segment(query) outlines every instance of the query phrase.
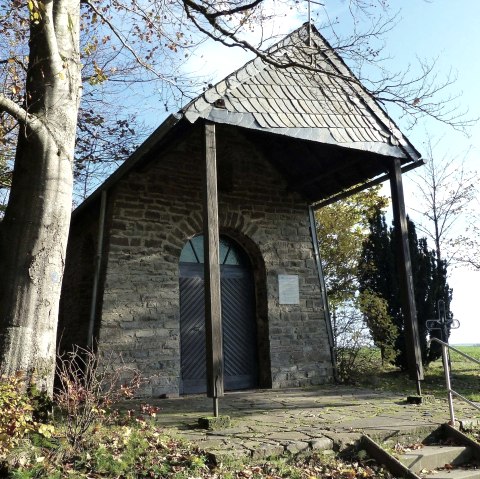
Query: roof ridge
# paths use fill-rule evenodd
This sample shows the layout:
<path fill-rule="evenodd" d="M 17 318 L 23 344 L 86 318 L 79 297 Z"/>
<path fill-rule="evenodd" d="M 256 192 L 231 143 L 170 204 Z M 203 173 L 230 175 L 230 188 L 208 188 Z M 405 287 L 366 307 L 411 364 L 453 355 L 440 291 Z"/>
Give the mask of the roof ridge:
<path fill-rule="evenodd" d="M 264 55 L 260 56 L 258 55 L 236 70 L 228 75 L 218 82 L 207 89 L 187 104 L 181 110 L 187 119 L 193 123 L 200 115 L 200 113 L 206 113 L 211 107 L 212 103 L 219 99 L 224 95 L 228 88 L 235 89 L 242 85 L 242 83 L 256 75 L 267 67 L 270 64 L 264 60 L 263 56 L 274 55 L 290 45 L 292 38 L 303 30 L 306 30 L 308 23 L 304 23 L 298 28 L 282 38 L 276 43 L 267 48 Z M 239 79 L 239 74 L 243 77 Z M 196 110 L 194 113 L 192 107 Z"/>
<path fill-rule="evenodd" d="M 323 36 L 312 23 L 312 30 L 315 31 L 316 36 L 321 39 L 322 43 L 327 47 L 325 51 L 325 57 L 333 66 L 339 70 L 342 75 L 351 79 L 348 83 L 351 87 L 357 98 L 361 100 L 369 109 L 371 113 L 377 117 L 387 128 L 398 142 L 402 149 L 406 150 L 406 152 L 410 157 L 413 152 L 419 157 L 418 152 L 408 139 L 402 132 L 390 115 L 384 110 L 377 100 L 366 88 L 339 54 L 335 50 L 324 36 Z M 345 69 L 346 73 L 342 73 L 341 69 Z M 363 94 L 359 94 L 358 88 Z M 327 53 L 331 53 L 330 57 Z"/>
<path fill-rule="evenodd" d="M 185 106 L 180 113 L 193 124 L 198 118 L 208 118 L 215 121 L 247 126 L 251 128 L 269 129 L 282 134 L 281 128 L 307 128 L 308 124 L 318 125 L 312 129 L 322 129 L 321 141 L 346 144 L 348 138 L 362 148 L 361 143 L 384 143 L 401 150 L 401 154 L 414 159 L 420 156 L 416 149 L 403 134 L 394 121 L 368 89 L 363 85 L 343 59 L 314 25 L 306 22 L 220 81 L 207 89 Z M 288 112 L 274 104 L 271 109 L 255 97 L 245 85 L 253 82 L 271 89 L 275 85 L 283 86 L 282 81 L 291 86 L 289 101 L 294 103 L 299 98 L 303 97 L 316 105 L 314 110 L 302 106 L 297 113 Z M 338 123 L 335 128 L 324 126 L 330 122 L 328 117 Z M 360 124 L 349 116 L 364 117 Z M 312 116 L 305 122 L 304 115 Z"/>

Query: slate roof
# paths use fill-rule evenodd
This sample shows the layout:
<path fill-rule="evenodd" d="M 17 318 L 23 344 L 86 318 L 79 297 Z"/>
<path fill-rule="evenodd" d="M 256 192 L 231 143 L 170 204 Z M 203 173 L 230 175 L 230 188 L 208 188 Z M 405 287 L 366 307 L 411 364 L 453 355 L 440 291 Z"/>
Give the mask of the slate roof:
<path fill-rule="evenodd" d="M 155 158 L 155 153 L 182 138 L 200 118 L 218 123 L 218 139 L 228 136 L 230 128 L 241 127 L 245 138 L 254 143 L 284 176 L 290 190 L 298 192 L 314 203 L 388 173 L 391 157 L 400 158 L 403 165 L 409 163 L 408 168 L 419 166 L 420 155 L 368 92 L 363 87 L 328 43 L 312 25 L 311 46 L 308 41 L 308 25 L 305 24 L 268 50 L 264 58 L 258 57 L 207 90 L 177 113 L 169 116 L 131 156 L 88 198 L 74 211 L 75 215 L 99 198 L 102 190 L 108 190 L 133 169 Z"/>
<path fill-rule="evenodd" d="M 352 73 L 319 32 L 312 25 L 311 46 L 308 45 L 308 28 L 307 23 L 270 49 L 267 54 L 271 61 L 258 57 L 210 88 L 186 106 L 182 111 L 188 121 L 195 122 L 199 117 L 216 122 L 246 127 L 313 141 L 368 151 L 385 155 L 403 158 L 407 161 L 417 160 L 420 156 L 370 94 L 361 86 Z"/>

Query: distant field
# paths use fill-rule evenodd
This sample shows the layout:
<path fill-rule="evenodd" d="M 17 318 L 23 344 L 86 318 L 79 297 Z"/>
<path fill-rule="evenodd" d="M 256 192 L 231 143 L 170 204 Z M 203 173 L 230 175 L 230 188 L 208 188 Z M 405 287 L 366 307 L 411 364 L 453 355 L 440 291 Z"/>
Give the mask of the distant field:
<path fill-rule="evenodd" d="M 453 346 L 457 349 L 458 349 L 464 353 L 469 355 L 473 357 L 478 360 L 480 360 L 480 345 L 465 346 L 461 345 L 462 346 Z"/>
<path fill-rule="evenodd" d="M 451 372 L 452 388 L 472 401 L 480 402 L 480 365 L 471 362 L 453 350 L 451 356 Z M 388 365 L 381 367 L 374 355 L 370 355 L 372 370 L 363 372 L 360 381 L 363 385 L 388 390 L 410 393 L 415 393 L 415 385 L 413 381 L 409 380 L 407 375 Z M 446 397 L 445 381 L 442 360 L 438 359 L 425 368 L 425 379 L 422 383 L 422 393 L 427 394 L 432 394 L 438 397 Z M 480 361 L 480 345 L 476 346 L 453 346 L 458 350 Z"/>
<path fill-rule="evenodd" d="M 451 351 L 452 388 L 462 394 L 469 399 L 475 401 L 480 401 L 480 365 L 468 360 L 455 351 Z M 455 346 L 456 349 L 480 361 L 480 346 Z M 440 361 L 434 364 L 440 369 L 443 375 L 443 368 Z"/>

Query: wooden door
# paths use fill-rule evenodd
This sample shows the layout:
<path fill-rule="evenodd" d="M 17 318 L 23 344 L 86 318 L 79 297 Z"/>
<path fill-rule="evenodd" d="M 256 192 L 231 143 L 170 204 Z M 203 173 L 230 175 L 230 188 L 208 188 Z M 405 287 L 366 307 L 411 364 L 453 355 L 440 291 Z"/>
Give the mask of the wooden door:
<path fill-rule="evenodd" d="M 238 247 L 222 237 L 221 252 L 230 251 L 220 257 L 225 262 L 221 266 L 221 285 L 225 390 L 255 388 L 258 381 L 257 346 L 255 315 L 255 297 L 252 271 L 243 252 L 238 251 Z M 181 394 L 206 392 L 205 337 L 203 266 L 201 260 L 203 256 L 202 251 L 195 251 L 203 237 L 196 237 L 194 243 L 189 245 L 189 254 L 181 256 L 180 269 L 180 324 L 181 346 Z"/>

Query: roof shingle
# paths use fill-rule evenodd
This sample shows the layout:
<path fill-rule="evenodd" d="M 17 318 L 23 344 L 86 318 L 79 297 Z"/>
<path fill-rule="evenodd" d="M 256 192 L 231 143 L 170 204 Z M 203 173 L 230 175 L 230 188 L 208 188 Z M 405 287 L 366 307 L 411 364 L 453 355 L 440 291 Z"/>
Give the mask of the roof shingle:
<path fill-rule="evenodd" d="M 183 113 L 189 121 L 193 122 L 200 118 L 257 129 L 264 129 L 284 135 L 323 140 L 334 144 L 384 153 L 393 147 L 392 154 L 411 160 L 419 159 L 419 155 L 373 98 L 359 83 L 352 73 L 319 33 L 312 27 L 312 48 L 307 41 L 308 29 L 305 25 L 269 49 L 269 56 L 276 64 L 269 63 L 258 57 L 216 85 L 207 90 L 183 109 Z M 214 104 L 221 97 L 224 101 L 220 108 Z M 391 138 L 395 138 L 397 145 L 392 144 Z M 305 69 L 298 65 L 306 65 Z M 312 70 L 311 65 L 317 66 Z"/>

